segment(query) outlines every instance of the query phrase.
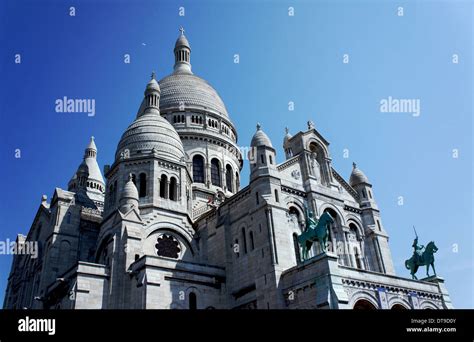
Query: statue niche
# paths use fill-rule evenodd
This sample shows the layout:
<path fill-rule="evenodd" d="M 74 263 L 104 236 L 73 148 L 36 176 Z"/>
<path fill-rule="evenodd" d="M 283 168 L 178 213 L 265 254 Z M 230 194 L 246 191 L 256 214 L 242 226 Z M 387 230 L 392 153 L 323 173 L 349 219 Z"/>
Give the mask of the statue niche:
<path fill-rule="evenodd" d="M 309 144 L 310 154 L 310 174 L 314 177 L 322 184 L 329 184 L 325 164 L 326 166 L 326 159 L 324 151 L 321 146 L 314 142 Z"/>

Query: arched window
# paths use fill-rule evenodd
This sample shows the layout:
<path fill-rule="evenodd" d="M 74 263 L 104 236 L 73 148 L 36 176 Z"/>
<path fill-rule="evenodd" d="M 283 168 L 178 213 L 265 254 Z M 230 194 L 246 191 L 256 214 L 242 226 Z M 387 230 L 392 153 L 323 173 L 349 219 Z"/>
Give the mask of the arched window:
<path fill-rule="evenodd" d="M 297 263 L 300 263 L 301 261 L 300 251 L 300 247 L 298 241 L 298 235 L 295 233 L 293 233 L 293 239 L 295 254 L 296 259 Z"/>
<path fill-rule="evenodd" d="M 295 224 L 299 227 L 301 227 L 302 223 L 302 218 L 299 212 L 296 208 L 292 206 L 292 207 L 289 208 L 289 214 L 290 218 L 293 222 Z"/>
<path fill-rule="evenodd" d="M 340 216 L 333 208 L 328 208 L 323 211 L 330 214 L 334 221 L 329 227 L 329 236 L 328 241 L 330 241 L 330 251 L 338 253 L 338 261 L 340 265 L 351 267 L 357 267 L 351 257 L 352 252 L 351 247 L 348 243 L 347 239 L 350 238 L 350 234 L 346 235 L 342 227 L 342 221 Z M 354 238 L 357 243 L 357 228 L 352 222 L 352 226 L 356 228 L 355 236 Z M 338 248 L 343 245 L 345 247 Z"/>
<path fill-rule="evenodd" d="M 355 265 L 358 269 L 362 269 L 362 267 L 359 252 L 358 254 L 358 250 L 355 246 L 353 249 L 355 261 L 356 261 L 356 265 Z"/>
<path fill-rule="evenodd" d="M 239 173 L 237 171 L 235 174 L 236 187 L 235 190 L 236 188 L 235 192 L 238 192 L 240 187 Z"/>
<path fill-rule="evenodd" d="M 226 166 L 226 186 L 228 191 L 233 192 L 233 185 L 232 187 L 233 182 L 232 175 L 233 175 L 232 168 L 228 163 Z"/>
<path fill-rule="evenodd" d="M 220 161 L 214 158 L 211 162 L 211 181 L 213 185 L 217 186 L 221 186 L 221 181 L 220 166 Z"/>
<path fill-rule="evenodd" d="M 243 242 L 244 252 L 246 255 L 247 251 L 247 242 L 246 237 L 245 228 L 242 228 L 241 230 Z"/>
<path fill-rule="evenodd" d="M 404 306 L 400 304 L 395 304 L 389 309 L 394 310 L 406 310 L 408 309 Z"/>
<path fill-rule="evenodd" d="M 279 202 L 279 197 L 278 190 L 276 189 L 274 190 L 275 200 L 277 202 Z"/>
<path fill-rule="evenodd" d="M 197 297 L 195 293 L 193 292 L 192 291 L 189 295 L 189 309 L 192 310 L 196 310 L 197 308 Z"/>
<path fill-rule="evenodd" d="M 260 193 L 256 192 L 256 203 L 258 206 L 259 202 L 259 194 Z"/>
<path fill-rule="evenodd" d="M 249 234 L 250 240 L 250 245 L 251 251 L 253 251 L 255 247 L 254 242 L 254 236 L 252 231 L 251 230 Z"/>
<path fill-rule="evenodd" d="M 204 159 L 203 157 L 199 155 L 195 155 L 193 158 L 193 181 L 197 183 L 204 183 Z"/>
<path fill-rule="evenodd" d="M 166 198 L 167 193 L 166 189 L 167 187 L 167 176 L 163 174 L 160 179 L 160 197 L 162 198 Z"/>
<path fill-rule="evenodd" d="M 146 175 L 145 173 L 141 173 L 139 176 L 139 197 L 145 197 L 147 193 L 147 184 Z"/>
<path fill-rule="evenodd" d="M 177 201 L 177 181 L 175 177 L 171 177 L 170 179 L 169 192 L 169 199 L 174 200 L 172 201 Z"/>
<path fill-rule="evenodd" d="M 273 160 L 272 155 L 269 155 L 269 163 L 272 164 L 273 164 Z"/>
<path fill-rule="evenodd" d="M 353 309 L 358 310 L 375 310 L 377 309 L 373 304 L 368 301 L 364 299 L 361 299 L 357 301 L 354 306 Z"/>

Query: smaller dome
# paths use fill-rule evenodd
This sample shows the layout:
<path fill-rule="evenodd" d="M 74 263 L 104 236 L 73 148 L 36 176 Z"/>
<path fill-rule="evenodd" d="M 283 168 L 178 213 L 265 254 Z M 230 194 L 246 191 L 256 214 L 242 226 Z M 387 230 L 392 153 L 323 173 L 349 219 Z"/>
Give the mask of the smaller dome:
<path fill-rule="evenodd" d="M 353 187 L 359 184 L 364 183 L 370 184 L 368 179 L 364 173 L 358 168 L 357 167 L 356 163 L 353 163 L 353 169 L 351 175 L 350 174 L 349 184 Z"/>
<path fill-rule="evenodd" d="M 181 27 L 180 29 L 181 33 L 175 44 L 175 49 L 178 49 L 179 47 L 183 47 L 183 46 L 188 48 L 189 49 L 190 49 L 190 45 L 187 39 L 184 34 L 184 29 Z"/>
<path fill-rule="evenodd" d="M 138 191 L 134 183 L 133 182 L 133 178 L 131 174 L 130 174 L 128 178 L 128 180 L 124 187 L 121 197 L 122 200 L 134 200 L 138 201 L 139 200 L 139 196 Z"/>
<path fill-rule="evenodd" d="M 251 141 L 251 147 L 265 146 L 273 148 L 272 144 L 269 138 L 263 131 L 260 124 L 257 124 L 257 130 L 253 137 Z"/>
<path fill-rule="evenodd" d="M 146 87 L 146 91 L 155 91 L 160 92 L 160 87 L 158 83 L 154 77 L 155 74 L 153 72 L 152 77 L 152 78 L 148 83 Z"/>

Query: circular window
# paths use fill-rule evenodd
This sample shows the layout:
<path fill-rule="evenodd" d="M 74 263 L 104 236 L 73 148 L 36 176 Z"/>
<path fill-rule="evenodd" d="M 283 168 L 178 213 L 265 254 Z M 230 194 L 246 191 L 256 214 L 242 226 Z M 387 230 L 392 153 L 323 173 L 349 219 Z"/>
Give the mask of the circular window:
<path fill-rule="evenodd" d="M 181 251 L 180 242 L 171 235 L 163 234 L 158 237 L 155 247 L 157 251 L 157 255 L 160 256 L 172 258 L 177 259 Z"/>

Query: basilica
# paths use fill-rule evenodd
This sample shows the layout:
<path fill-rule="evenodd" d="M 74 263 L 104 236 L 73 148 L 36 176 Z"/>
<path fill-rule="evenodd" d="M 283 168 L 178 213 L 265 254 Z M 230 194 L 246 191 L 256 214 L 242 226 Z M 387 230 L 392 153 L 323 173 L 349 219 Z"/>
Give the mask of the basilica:
<path fill-rule="evenodd" d="M 395 274 L 388 237 L 376 200 L 376 189 L 362 170 L 354 163 L 348 181 L 332 166 L 329 143 L 310 120 L 302 131 L 291 134 L 288 130 L 276 146 L 258 123 L 246 154 L 237 146 L 238 132 L 224 103 L 214 88 L 205 80 L 195 75 L 191 67 L 191 47 L 182 29 L 174 47 L 174 67 L 172 73 L 158 81 L 154 73 L 146 85 L 143 98 L 136 115 L 118 142 L 113 162 L 101 171 L 96 160 L 101 157 L 93 137 L 87 145 L 82 161 L 65 189 L 55 188 L 51 200 L 43 196 L 28 234 L 17 236 L 17 243 L 38 242 L 37 258 L 27 254 L 14 256 L 3 308 L 12 309 L 447 309 L 453 307 L 442 277 L 433 276 L 417 280 Z M 297 238 L 307 230 L 309 219 L 317 219 L 327 212 L 332 218 L 328 231 L 328 249 L 324 250 L 316 243 L 305 254 Z M 250 167 L 248 186 L 241 186 L 241 171 L 245 161 Z M 277 164 L 276 153 L 284 153 L 285 162 Z"/>

